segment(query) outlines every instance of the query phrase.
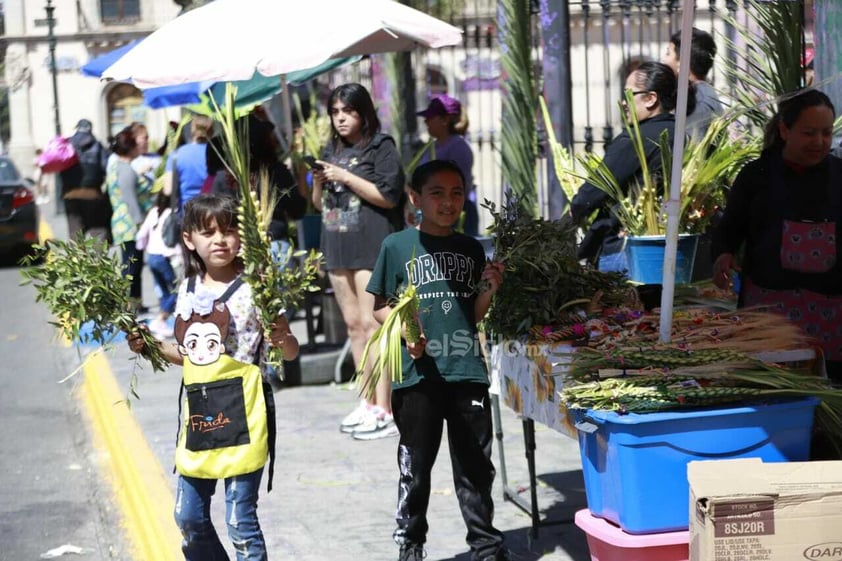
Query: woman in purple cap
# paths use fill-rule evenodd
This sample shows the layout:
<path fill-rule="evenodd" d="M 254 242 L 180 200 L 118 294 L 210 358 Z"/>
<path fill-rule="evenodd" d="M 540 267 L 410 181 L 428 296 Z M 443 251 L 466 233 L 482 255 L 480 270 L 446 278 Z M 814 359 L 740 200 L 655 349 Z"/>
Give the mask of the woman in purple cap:
<path fill-rule="evenodd" d="M 465 185 L 468 192 L 463 209 L 465 216 L 462 230 L 466 235 L 478 236 L 478 216 L 472 172 L 473 162 L 472 149 L 464 137 L 468 127 L 468 120 L 462 109 L 461 103 L 456 99 L 445 94 L 433 96 L 427 108 L 416 114 L 424 118 L 429 134 L 434 140 L 433 145 L 422 155 L 419 165 L 431 160 L 449 160 L 454 162 L 460 169 L 465 179 Z"/>

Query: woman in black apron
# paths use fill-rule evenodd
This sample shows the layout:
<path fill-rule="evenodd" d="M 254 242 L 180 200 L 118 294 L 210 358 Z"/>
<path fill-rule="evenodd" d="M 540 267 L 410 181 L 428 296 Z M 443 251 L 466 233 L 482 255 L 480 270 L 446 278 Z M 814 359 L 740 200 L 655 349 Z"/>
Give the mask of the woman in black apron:
<path fill-rule="evenodd" d="M 836 226 L 842 222 L 842 160 L 830 155 L 835 110 L 829 98 L 818 90 L 803 90 L 780 103 L 778 112 L 767 127 L 763 151 L 760 157 L 743 168 L 732 187 L 722 221 L 714 233 L 712 251 L 717 256 L 714 266 L 714 283 L 721 288 L 729 287 L 734 271 L 739 271 L 741 278 L 739 301 L 740 307 L 759 306 L 782 313 L 812 336 L 823 351 L 829 377 L 836 383 L 842 383 L 842 264 L 837 257 L 841 248 Z M 738 264 L 737 253 L 743 251 Z"/>

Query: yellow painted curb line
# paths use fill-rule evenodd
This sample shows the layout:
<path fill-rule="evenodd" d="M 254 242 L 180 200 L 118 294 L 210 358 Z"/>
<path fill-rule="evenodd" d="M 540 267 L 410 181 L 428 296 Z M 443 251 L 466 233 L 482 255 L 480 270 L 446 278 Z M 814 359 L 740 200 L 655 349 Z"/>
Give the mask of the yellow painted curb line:
<path fill-rule="evenodd" d="M 106 358 L 101 350 L 92 353 L 85 362 L 81 394 L 96 442 L 108 452 L 112 486 L 122 512 L 126 531 L 133 546 L 133 558 L 139 561 L 175 561 L 183 559 L 181 551 L 181 536 L 173 520 L 174 498 L 169 488 L 169 482 L 126 403 L 118 403 L 126 397 L 121 394 Z"/>
<path fill-rule="evenodd" d="M 43 244 L 46 240 L 53 239 L 54 235 L 53 231 L 49 223 L 41 216 L 39 219 L 39 243 Z"/>

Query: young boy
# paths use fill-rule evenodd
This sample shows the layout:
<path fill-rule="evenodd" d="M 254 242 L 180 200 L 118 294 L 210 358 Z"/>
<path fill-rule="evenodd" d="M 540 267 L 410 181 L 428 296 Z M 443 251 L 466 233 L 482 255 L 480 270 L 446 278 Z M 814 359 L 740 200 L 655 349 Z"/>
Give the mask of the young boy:
<path fill-rule="evenodd" d="M 693 28 L 691 41 L 689 78 L 695 89 L 695 108 L 687 118 L 687 133 L 700 138 L 704 135 L 713 119 L 723 113 L 723 107 L 713 86 L 706 81 L 709 72 L 713 66 L 717 50 L 716 43 L 710 34 L 697 28 Z M 677 31 L 671 37 L 661 61 L 672 68 L 678 76 L 680 60 L 681 32 Z"/>
<path fill-rule="evenodd" d="M 475 238 L 453 232 L 465 199 L 464 179 L 458 166 L 451 161 L 435 160 L 418 167 L 411 178 L 409 194 L 412 202 L 422 213 L 421 226 L 392 234 L 384 240 L 367 290 L 375 296 L 374 317 L 382 323 L 389 314 L 388 300 L 410 281 L 416 285 L 420 300 L 419 317 L 423 335 L 420 343 L 403 347 L 403 381 L 393 384 L 392 401 L 394 419 L 400 433 L 398 464 L 400 472 L 394 540 L 400 545 L 399 561 L 419 561 L 424 558 L 431 471 L 441 443 L 443 426 L 446 421 L 456 493 L 468 531 L 466 539 L 474 561 L 506 561 L 510 555 L 503 545 L 503 534 L 493 526 L 492 485 L 496 472 L 491 460 L 492 429 L 487 372 L 478 341 L 476 324 L 484 317 L 502 280 L 502 263 L 487 264 L 483 248 Z"/>

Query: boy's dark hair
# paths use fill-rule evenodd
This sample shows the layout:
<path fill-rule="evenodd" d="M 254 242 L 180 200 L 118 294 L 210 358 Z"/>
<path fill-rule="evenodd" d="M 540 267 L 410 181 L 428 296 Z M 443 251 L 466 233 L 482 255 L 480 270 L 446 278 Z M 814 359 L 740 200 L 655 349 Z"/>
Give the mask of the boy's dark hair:
<path fill-rule="evenodd" d="M 704 80 L 713 65 L 717 49 L 716 44 L 713 38 L 709 33 L 694 27 L 692 30 L 692 34 L 690 56 L 690 71 L 697 77 Z M 680 59 L 681 36 L 680 30 L 671 36 L 670 41 L 675 47 L 676 57 Z"/>
<path fill-rule="evenodd" d="M 332 111 L 333 106 L 337 99 L 358 113 L 363 121 L 361 130 L 362 138 L 361 145 L 365 146 L 381 128 L 381 124 L 368 90 L 359 83 L 348 83 L 336 87 L 329 96 L 327 104 L 328 112 Z M 332 137 L 334 148 L 338 151 L 344 142 L 334 127 L 331 119 Z"/>
<path fill-rule="evenodd" d="M 784 143 L 779 130 L 779 124 L 783 123 L 787 128 L 791 128 L 799 118 L 804 110 L 811 107 L 824 106 L 830 108 L 835 117 L 835 108 L 829 97 L 818 89 L 807 88 L 779 102 L 778 111 L 768 122 L 765 129 L 763 146 L 763 150 L 783 148 Z"/>
<path fill-rule="evenodd" d="M 423 186 L 434 175 L 443 171 L 449 171 L 458 174 L 464 187 L 465 179 L 463 173 L 457 164 L 451 160 L 432 160 L 417 167 L 413 173 L 410 182 L 410 186 L 412 190 L 420 194 Z"/>
<path fill-rule="evenodd" d="M 238 202 L 231 197 L 208 194 L 201 194 L 188 201 L 185 206 L 182 227 L 182 232 L 187 233 L 201 230 L 210 226 L 212 222 L 216 222 L 218 228 L 223 231 L 238 227 Z M 195 250 L 185 250 L 185 277 L 206 273 L 206 267 Z"/>

